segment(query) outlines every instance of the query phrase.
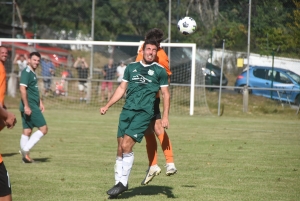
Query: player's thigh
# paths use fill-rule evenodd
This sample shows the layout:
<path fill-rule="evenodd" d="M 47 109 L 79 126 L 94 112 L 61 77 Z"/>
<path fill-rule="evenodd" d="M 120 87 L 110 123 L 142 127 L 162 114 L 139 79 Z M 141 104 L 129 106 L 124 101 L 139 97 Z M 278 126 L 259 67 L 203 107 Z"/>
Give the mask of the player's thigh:
<path fill-rule="evenodd" d="M 31 115 L 27 115 L 23 112 L 21 112 L 21 114 L 22 126 L 23 130 L 28 130 L 28 133 L 30 129 L 31 131 L 34 126 L 33 121 L 32 123 Z"/>
<path fill-rule="evenodd" d="M 11 193 L 11 189 L 9 176 L 7 171 L 3 162 L 1 162 L 0 165 L 0 199 L 1 201 L 1 197 L 5 197 L 8 198 Z M 3 200 L 5 200 L 4 198 Z"/>
<path fill-rule="evenodd" d="M 141 142 L 143 138 L 144 134 L 148 127 L 151 121 L 153 115 L 151 115 L 143 111 L 138 111 L 140 112 L 135 112 L 135 114 L 131 121 L 130 125 L 129 126 L 125 131 L 125 134 L 129 136 L 135 140 L 133 141 L 140 142 Z"/>
<path fill-rule="evenodd" d="M 130 110 L 123 109 L 120 114 L 119 119 L 118 130 L 117 134 L 117 138 L 123 138 L 126 130 L 130 125 L 131 122 L 134 116 L 134 112 L 133 114 Z"/>
<path fill-rule="evenodd" d="M 33 126 L 38 128 L 42 127 L 46 125 L 46 121 L 40 109 L 33 109 L 31 114 L 30 117 L 31 121 L 33 125 Z"/>
<path fill-rule="evenodd" d="M 144 135 L 153 134 L 154 133 L 154 129 L 155 119 L 152 119 L 147 129 L 144 134 Z"/>

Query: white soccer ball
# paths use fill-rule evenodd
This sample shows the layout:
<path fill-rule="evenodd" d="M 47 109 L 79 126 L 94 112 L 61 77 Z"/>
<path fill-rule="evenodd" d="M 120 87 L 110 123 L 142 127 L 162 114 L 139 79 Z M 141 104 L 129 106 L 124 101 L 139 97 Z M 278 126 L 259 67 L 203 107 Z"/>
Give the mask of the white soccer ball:
<path fill-rule="evenodd" d="M 196 21 L 192 18 L 187 16 L 179 20 L 177 25 L 178 29 L 182 34 L 187 35 L 194 33 L 197 27 Z"/>

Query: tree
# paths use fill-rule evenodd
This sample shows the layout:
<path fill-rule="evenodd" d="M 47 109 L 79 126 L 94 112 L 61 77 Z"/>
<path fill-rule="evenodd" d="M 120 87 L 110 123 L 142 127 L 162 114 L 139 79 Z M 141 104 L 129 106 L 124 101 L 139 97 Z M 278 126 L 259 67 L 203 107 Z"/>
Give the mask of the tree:
<path fill-rule="evenodd" d="M 287 25 L 290 28 L 291 32 L 291 39 L 289 42 L 289 44 L 292 50 L 294 50 L 294 52 L 299 58 L 300 52 L 300 2 L 295 0 L 293 0 L 293 4 L 294 3 L 296 7 L 293 11 L 291 15 L 289 15 L 289 17 L 292 21 L 293 22 L 288 22 Z"/>

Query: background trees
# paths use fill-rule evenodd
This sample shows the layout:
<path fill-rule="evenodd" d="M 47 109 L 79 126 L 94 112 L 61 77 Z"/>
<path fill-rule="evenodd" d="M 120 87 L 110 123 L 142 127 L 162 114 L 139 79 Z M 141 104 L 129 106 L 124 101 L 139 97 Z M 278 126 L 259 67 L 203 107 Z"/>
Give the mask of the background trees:
<path fill-rule="evenodd" d="M 221 47 L 223 39 L 226 39 L 226 49 L 245 51 L 247 46 L 248 8 L 248 0 L 172 0 L 172 42 L 195 42 L 202 48 Z M 277 55 L 288 55 L 294 57 L 300 57 L 299 43 L 300 31 L 300 4 L 299 0 L 252 0 L 251 39 L 251 51 L 263 54 L 271 54 L 274 50 Z M 95 19 L 95 40 L 115 40 L 119 34 L 143 36 L 147 30 L 154 27 L 158 27 L 165 31 L 167 39 L 168 27 L 168 0 L 96 0 Z M 55 38 L 55 33 L 62 30 L 66 32 L 66 37 L 73 38 L 79 31 L 84 34 L 90 34 L 91 26 L 91 18 L 92 0 L 54 0 L 50 1 L 30 0 L 16 0 L 21 10 L 23 21 L 28 22 L 28 26 L 27 30 L 38 33 L 41 38 Z M 196 33 L 187 37 L 180 34 L 177 30 L 177 20 L 186 15 L 193 17 L 197 22 L 198 28 Z M 1 4 L 0 11 L 1 23 L 7 24 L 11 24 L 12 20 L 12 6 L 8 4 Z"/>

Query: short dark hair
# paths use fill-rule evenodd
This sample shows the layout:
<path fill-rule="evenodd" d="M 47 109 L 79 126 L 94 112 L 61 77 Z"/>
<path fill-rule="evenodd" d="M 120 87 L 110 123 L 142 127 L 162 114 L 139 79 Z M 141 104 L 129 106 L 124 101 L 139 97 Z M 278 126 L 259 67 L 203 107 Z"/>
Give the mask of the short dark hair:
<path fill-rule="evenodd" d="M 154 40 L 158 42 L 156 43 L 160 43 L 164 40 L 163 39 L 164 34 L 162 30 L 157 28 L 152 28 L 154 29 L 151 29 L 147 32 L 145 36 L 145 40 Z"/>
<path fill-rule="evenodd" d="M 30 58 L 32 58 L 32 56 L 36 56 L 40 58 L 41 58 L 41 56 L 39 52 L 31 52 L 30 54 Z"/>
<path fill-rule="evenodd" d="M 153 40 L 145 40 L 144 44 L 143 45 L 143 49 L 144 51 L 147 44 L 155 45 L 157 48 L 158 50 L 159 46 L 160 45 L 156 42 L 158 41 Z"/>
<path fill-rule="evenodd" d="M 9 49 L 5 46 L 1 46 L 0 44 L 0 48 L 4 48 Z"/>

